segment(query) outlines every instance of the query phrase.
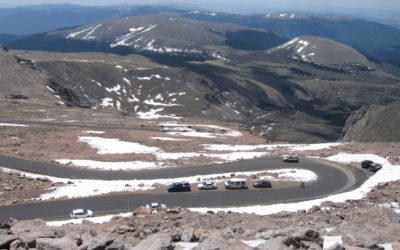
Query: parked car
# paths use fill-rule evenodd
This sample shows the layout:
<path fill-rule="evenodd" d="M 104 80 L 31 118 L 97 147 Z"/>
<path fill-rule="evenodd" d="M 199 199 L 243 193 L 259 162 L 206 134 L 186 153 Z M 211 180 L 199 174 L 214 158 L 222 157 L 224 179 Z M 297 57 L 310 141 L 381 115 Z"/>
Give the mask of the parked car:
<path fill-rule="evenodd" d="M 291 155 L 287 155 L 283 157 L 283 162 L 286 162 L 299 163 L 299 157 L 297 156 Z"/>
<path fill-rule="evenodd" d="M 201 190 L 206 190 L 217 189 L 217 187 L 216 183 L 211 181 L 206 181 L 208 182 L 203 182 L 197 185 L 197 188 Z"/>
<path fill-rule="evenodd" d="M 382 165 L 378 163 L 372 163 L 369 168 L 370 171 L 375 172 L 376 172 L 382 168 Z"/>
<path fill-rule="evenodd" d="M 272 186 L 271 181 L 270 181 L 266 179 L 262 179 L 255 181 L 253 184 L 254 187 L 257 188 L 272 188 Z"/>
<path fill-rule="evenodd" d="M 224 182 L 225 189 L 246 189 L 248 188 L 247 184 L 247 180 L 245 179 L 230 179 Z"/>
<path fill-rule="evenodd" d="M 169 192 L 186 192 L 184 191 L 190 192 L 191 190 L 190 186 L 188 182 L 176 182 L 167 186 L 168 193 Z"/>
<path fill-rule="evenodd" d="M 371 165 L 372 163 L 373 165 L 373 161 L 369 160 L 365 160 L 361 162 L 362 169 L 363 168 L 369 169 Z"/>
<path fill-rule="evenodd" d="M 150 203 L 146 204 L 146 208 L 149 208 L 153 210 L 162 209 L 167 209 L 167 205 L 165 204 L 154 202 L 152 203 Z"/>
<path fill-rule="evenodd" d="M 72 210 L 70 214 L 70 217 L 75 219 L 76 218 L 82 218 L 93 217 L 94 215 L 92 211 L 87 209 L 74 209 L 76 210 Z"/>
<path fill-rule="evenodd" d="M 373 161 L 369 160 L 365 160 L 361 162 L 362 169 L 363 168 L 364 168 L 368 169 L 373 172 L 376 172 L 382 168 L 382 165 L 378 163 L 374 163 Z"/>

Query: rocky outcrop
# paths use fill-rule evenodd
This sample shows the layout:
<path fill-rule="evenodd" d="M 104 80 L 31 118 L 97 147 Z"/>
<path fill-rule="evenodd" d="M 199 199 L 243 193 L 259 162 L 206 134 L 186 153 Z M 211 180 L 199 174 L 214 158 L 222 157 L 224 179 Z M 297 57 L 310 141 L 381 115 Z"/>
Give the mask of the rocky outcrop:
<path fill-rule="evenodd" d="M 11 233 L 16 236 L 29 247 L 35 247 L 37 239 L 44 238 L 56 238 L 56 232 L 54 228 L 46 225 L 46 222 L 40 219 L 34 219 L 36 220 L 23 221 L 19 221 L 14 224 L 10 229 Z"/>
<path fill-rule="evenodd" d="M 151 249 L 162 250 L 173 249 L 174 247 L 173 246 L 171 237 L 167 234 L 154 234 L 142 241 L 133 248 L 133 250 Z"/>
<path fill-rule="evenodd" d="M 68 238 L 59 238 L 55 239 L 51 238 L 41 238 L 36 240 L 36 249 L 39 250 L 46 250 L 50 249 L 55 250 L 78 250 L 78 246 Z"/>
<path fill-rule="evenodd" d="M 350 114 L 342 131 L 341 138 L 342 141 L 351 142 L 375 142 L 379 141 L 394 142 L 400 141 L 400 131 L 398 127 L 400 120 L 400 102 L 395 102 L 384 106 L 372 105 L 368 106 L 364 106 Z"/>

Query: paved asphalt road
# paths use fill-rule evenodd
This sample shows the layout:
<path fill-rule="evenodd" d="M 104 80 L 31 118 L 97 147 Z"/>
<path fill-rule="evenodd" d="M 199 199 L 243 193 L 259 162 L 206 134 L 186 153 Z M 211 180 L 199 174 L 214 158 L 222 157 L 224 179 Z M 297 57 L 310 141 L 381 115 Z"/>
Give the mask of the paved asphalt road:
<path fill-rule="evenodd" d="M 86 170 L 41 163 L 5 156 L 0 156 L 0 166 L 35 173 L 67 178 L 116 180 L 169 178 L 184 177 L 198 175 L 239 171 L 274 169 L 283 168 L 295 168 L 308 169 L 316 173 L 319 177 L 318 181 L 303 188 L 297 187 L 278 189 L 225 190 L 207 191 L 200 191 L 184 193 L 127 194 L 116 194 L 98 197 L 41 202 L 4 206 L 0 206 L 0 222 L 7 221 L 9 217 L 20 219 L 42 218 L 46 219 L 66 217 L 73 208 L 85 208 L 92 209 L 96 214 L 120 211 L 131 211 L 140 206 L 150 202 L 162 202 L 171 207 L 175 206 L 192 207 L 217 206 L 247 205 L 254 204 L 270 204 L 280 202 L 307 200 L 345 191 L 361 184 L 367 178 L 364 172 L 354 169 L 338 167 L 319 160 L 303 159 L 298 163 L 285 163 L 278 159 L 262 159 L 216 165 L 183 168 L 163 169 L 149 171 L 131 172 L 118 171 L 112 172 Z"/>

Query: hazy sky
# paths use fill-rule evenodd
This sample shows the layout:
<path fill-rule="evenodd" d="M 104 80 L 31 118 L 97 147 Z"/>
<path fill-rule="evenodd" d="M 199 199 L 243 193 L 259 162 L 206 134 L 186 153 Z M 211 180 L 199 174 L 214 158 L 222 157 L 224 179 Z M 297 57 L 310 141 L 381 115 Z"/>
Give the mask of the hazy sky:
<path fill-rule="evenodd" d="M 153 4 L 157 3 L 172 4 L 177 4 L 207 9 L 213 9 L 223 11 L 225 8 L 227 12 L 234 10 L 246 12 L 266 12 L 262 10 L 276 9 L 283 10 L 301 10 L 305 11 L 310 10 L 326 11 L 345 10 L 381 10 L 400 11 L 400 0 L 191 0 L 121 0 L 45 0 L 0 0 L 0 7 L 34 4 L 51 3 L 70 3 L 84 5 L 106 5 L 129 4 Z"/>

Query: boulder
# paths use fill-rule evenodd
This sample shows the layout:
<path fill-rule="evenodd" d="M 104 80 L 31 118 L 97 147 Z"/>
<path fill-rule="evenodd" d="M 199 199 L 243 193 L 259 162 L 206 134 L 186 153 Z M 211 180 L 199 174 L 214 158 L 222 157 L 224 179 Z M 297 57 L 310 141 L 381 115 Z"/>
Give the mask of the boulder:
<path fill-rule="evenodd" d="M 114 240 L 113 238 L 109 238 L 104 236 L 99 236 L 94 238 L 93 238 L 88 246 L 87 250 L 103 250 L 107 247 L 112 244 Z"/>
<path fill-rule="evenodd" d="M 145 217 L 152 214 L 152 209 L 144 207 L 145 206 L 140 206 L 142 207 L 137 208 L 133 213 L 134 216 L 141 217 Z"/>
<path fill-rule="evenodd" d="M 194 234 L 195 230 L 194 228 L 189 226 L 190 227 L 185 227 L 185 228 L 182 233 L 181 237 L 181 241 L 186 242 L 191 242 L 198 241 L 198 237 L 197 239 Z"/>
<path fill-rule="evenodd" d="M 207 237 L 203 239 L 201 243 L 199 243 L 196 249 L 199 250 L 219 249 L 220 250 L 247 250 L 254 249 L 249 246 L 238 240 L 235 240 L 225 241 L 221 239 L 212 237 Z"/>
<path fill-rule="evenodd" d="M 269 230 L 267 231 L 262 233 L 261 236 L 263 239 L 268 240 L 276 237 L 276 235 L 275 230 Z"/>
<path fill-rule="evenodd" d="M 369 208 L 359 208 L 347 212 L 345 219 L 338 227 L 337 230 L 339 234 L 347 236 L 344 241 L 353 245 L 359 245 L 370 246 L 379 242 L 396 242 L 400 237 L 400 217 L 390 208 L 371 207 Z"/>
<path fill-rule="evenodd" d="M 264 243 L 261 244 L 257 246 L 257 249 L 264 250 L 278 249 L 282 250 L 289 249 L 289 247 L 288 247 L 282 243 L 281 239 L 275 238 L 268 240 Z"/>
<path fill-rule="evenodd" d="M 14 240 L 16 241 L 13 241 L 10 245 L 8 249 L 10 250 L 14 250 L 25 249 L 25 244 L 23 243 L 19 240 Z"/>
<path fill-rule="evenodd" d="M 36 239 L 43 238 L 55 238 L 56 234 L 55 229 L 51 227 L 46 225 L 45 221 L 44 221 L 40 219 L 37 219 L 33 220 L 19 221 L 12 225 L 10 229 L 11 233 L 19 238 L 22 242 L 26 243 L 30 247 L 35 247 L 36 243 Z"/>
<path fill-rule="evenodd" d="M 171 237 L 167 234 L 166 234 L 160 233 L 162 234 L 154 234 L 145 239 L 131 249 L 135 250 L 152 249 L 157 250 L 172 249 L 174 248 Z"/>
<path fill-rule="evenodd" d="M 316 243 L 307 241 L 302 241 L 302 245 L 303 245 L 305 249 L 312 250 L 322 250 L 322 247 Z"/>
<path fill-rule="evenodd" d="M 1 234 L 0 237 L 0 249 L 9 248 L 10 244 L 15 240 L 19 238 L 13 235 L 11 235 Z"/>
<path fill-rule="evenodd" d="M 309 228 L 306 228 L 294 234 L 293 236 L 296 240 L 297 241 L 309 241 L 317 244 L 321 246 L 322 246 L 323 242 L 323 239 L 320 237 L 319 232 L 313 230 Z"/>
<path fill-rule="evenodd" d="M 78 250 L 78 248 L 76 244 L 68 238 L 64 237 L 65 238 L 40 238 L 36 240 L 36 249 L 39 250 L 49 250 L 47 249 L 56 250 Z"/>
<path fill-rule="evenodd" d="M 131 249 L 133 245 L 130 244 L 126 242 L 121 238 L 116 238 L 111 244 L 104 249 L 107 250 L 127 250 Z"/>
<path fill-rule="evenodd" d="M 176 242 L 181 241 L 181 237 L 183 232 L 181 229 L 177 228 L 171 233 L 171 237 L 172 241 Z"/>

